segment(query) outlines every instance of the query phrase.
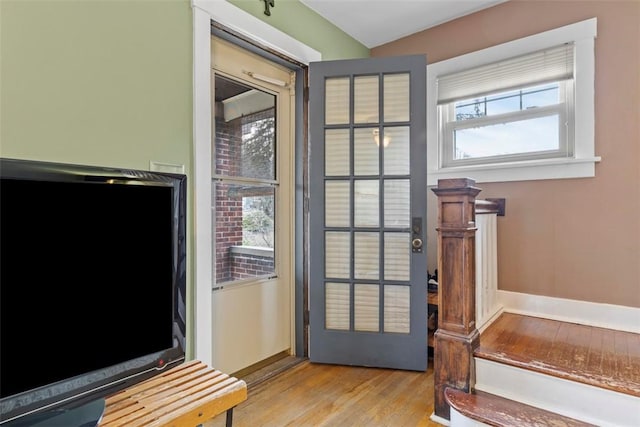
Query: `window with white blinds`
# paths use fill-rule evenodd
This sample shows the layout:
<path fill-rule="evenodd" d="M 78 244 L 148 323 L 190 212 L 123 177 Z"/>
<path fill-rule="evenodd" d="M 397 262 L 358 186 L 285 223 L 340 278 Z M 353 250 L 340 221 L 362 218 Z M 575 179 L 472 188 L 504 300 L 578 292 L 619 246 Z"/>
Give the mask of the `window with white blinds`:
<path fill-rule="evenodd" d="M 442 118 L 441 139 L 444 166 L 507 162 L 538 159 L 570 157 L 572 153 L 573 94 L 574 54 L 573 43 L 566 44 L 439 77 L 437 82 L 439 113 Z"/>
<path fill-rule="evenodd" d="M 594 163 L 600 160 L 594 154 L 594 40 L 596 33 L 596 18 L 485 49 L 428 66 L 428 181 L 430 185 L 442 178 L 459 177 L 461 173 L 480 182 L 560 178 L 594 176 Z"/>
<path fill-rule="evenodd" d="M 479 96 L 546 83 L 569 80 L 573 78 L 574 70 L 574 43 L 565 43 L 564 44 L 525 55 L 496 62 L 470 69 L 438 77 L 437 81 L 438 89 L 438 103 L 443 104 L 462 99 Z"/>

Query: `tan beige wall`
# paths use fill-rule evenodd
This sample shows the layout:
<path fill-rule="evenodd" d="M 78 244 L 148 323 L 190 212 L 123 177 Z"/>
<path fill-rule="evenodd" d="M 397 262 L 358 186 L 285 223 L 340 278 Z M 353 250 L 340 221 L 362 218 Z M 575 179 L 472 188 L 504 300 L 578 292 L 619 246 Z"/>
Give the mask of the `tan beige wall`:
<path fill-rule="evenodd" d="M 477 184 L 483 190 L 479 197 L 505 197 L 507 201 L 507 215 L 499 220 L 499 287 L 504 290 L 603 303 L 640 307 L 640 1 L 564 1 L 512 0 L 494 7 L 413 35 L 371 50 L 371 57 L 424 53 L 431 63 L 593 17 L 598 18 L 598 35 L 596 41 L 596 71 L 595 139 L 596 154 L 603 159 L 597 166 L 595 178 Z M 429 189 L 429 230 L 434 230 L 436 217 L 435 198 Z M 431 232 L 429 242 L 431 269 L 435 264 L 435 235 Z"/>

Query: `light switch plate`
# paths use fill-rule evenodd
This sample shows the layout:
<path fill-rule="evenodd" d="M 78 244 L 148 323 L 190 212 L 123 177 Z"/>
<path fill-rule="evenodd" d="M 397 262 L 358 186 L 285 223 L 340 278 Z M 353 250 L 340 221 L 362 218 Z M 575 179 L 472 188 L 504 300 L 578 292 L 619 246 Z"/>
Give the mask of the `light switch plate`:
<path fill-rule="evenodd" d="M 150 171 L 161 172 L 181 174 L 185 173 L 185 165 L 167 163 L 154 161 L 150 161 L 150 165 L 149 167 Z"/>

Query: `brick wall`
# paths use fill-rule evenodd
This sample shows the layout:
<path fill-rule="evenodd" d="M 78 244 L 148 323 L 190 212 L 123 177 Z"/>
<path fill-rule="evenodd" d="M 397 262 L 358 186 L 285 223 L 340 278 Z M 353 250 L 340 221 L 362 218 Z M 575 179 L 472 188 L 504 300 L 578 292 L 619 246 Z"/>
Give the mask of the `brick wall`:
<path fill-rule="evenodd" d="M 274 272 L 274 261 L 273 254 L 264 256 L 248 253 L 242 253 L 242 250 L 236 251 L 235 250 L 230 252 L 231 258 L 231 276 L 235 279 L 239 279 L 266 275 Z"/>
<path fill-rule="evenodd" d="M 231 248 L 243 245 L 242 219 L 243 215 L 243 202 L 242 193 L 234 192 L 230 195 L 228 185 L 218 183 L 215 187 L 215 249 L 216 283 L 225 282 L 242 278 L 267 274 L 274 271 L 274 262 L 273 257 L 232 253 Z M 259 120 L 275 115 L 272 109 L 226 122 L 218 113 L 215 119 L 215 173 L 224 176 L 235 176 L 242 175 L 242 143 L 242 125 L 253 120 Z"/>
<path fill-rule="evenodd" d="M 233 279 L 231 264 L 230 247 L 242 245 L 242 197 L 228 198 L 228 185 L 216 184 L 215 201 L 216 227 L 215 236 L 215 248 L 216 282 L 225 282 Z M 236 119 L 226 123 L 223 118 L 216 116 L 215 125 L 216 132 L 215 165 L 216 174 L 223 175 L 236 175 L 242 141 L 242 128 L 241 119 Z"/>

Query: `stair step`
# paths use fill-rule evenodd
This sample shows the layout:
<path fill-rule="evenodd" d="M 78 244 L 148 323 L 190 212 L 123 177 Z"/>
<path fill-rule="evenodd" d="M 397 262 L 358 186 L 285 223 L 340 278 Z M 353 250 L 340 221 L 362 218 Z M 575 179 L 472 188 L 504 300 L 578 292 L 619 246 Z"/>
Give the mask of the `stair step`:
<path fill-rule="evenodd" d="M 603 427 L 640 427 L 640 334 L 511 313 L 503 313 L 481 333 L 479 347 L 474 353 L 476 379 L 475 390 L 500 396 L 565 416 L 571 417 Z"/>
<path fill-rule="evenodd" d="M 504 313 L 483 332 L 475 357 L 509 365 L 621 393 L 640 398 L 640 334 L 510 313 Z"/>
<path fill-rule="evenodd" d="M 515 426 L 524 427 L 541 427 L 545 426 L 554 427 L 585 427 L 594 425 L 538 408 L 478 390 L 473 393 L 468 393 L 448 387 L 445 391 L 445 398 L 453 410 L 467 418 L 493 427 L 511 427 Z M 452 411 L 451 422 L 452 427 L 458 424 L 455 412 Z"/>

